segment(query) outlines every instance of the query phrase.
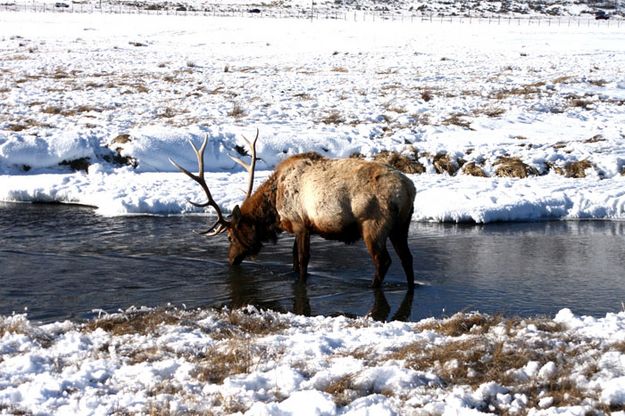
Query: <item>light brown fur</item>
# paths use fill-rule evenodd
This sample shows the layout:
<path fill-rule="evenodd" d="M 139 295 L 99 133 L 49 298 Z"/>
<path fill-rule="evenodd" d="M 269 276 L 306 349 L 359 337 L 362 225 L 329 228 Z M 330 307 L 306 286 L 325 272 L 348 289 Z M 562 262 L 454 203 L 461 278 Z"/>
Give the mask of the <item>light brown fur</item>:
<path fill-rule="evenodd" d="M 294 268 L 305 280 L 309 258 L 310 235 L 319 235 L 325 238 L 352 243 L 362 237 L 377 269 L 372 284 L 376 287 L 380 286 L 390 264 L 390 257 L 386 248 L 386 239 L 390 238 L 405 271 L 409 287 L 413 287 L 414 281 L 412 259 L 407 242 L 408 229 L 413 209 L 413 203 L 416 192 L 412 181 L 398 171 L 385 164 L 355 159 L 327 159 L 315 153 L 307 153 L 288 158 L 279 164 L 270 178 L 233 213 L 232 226 L 229 231 L 231 244 L 229 256 L 231 263 L 239 263 L 245 256 L 256 254 L 262 246 L 262 242 L 276 239 L 277 233 L 284 231 L 294 234 L 296 238 L 294 249 Z"/>

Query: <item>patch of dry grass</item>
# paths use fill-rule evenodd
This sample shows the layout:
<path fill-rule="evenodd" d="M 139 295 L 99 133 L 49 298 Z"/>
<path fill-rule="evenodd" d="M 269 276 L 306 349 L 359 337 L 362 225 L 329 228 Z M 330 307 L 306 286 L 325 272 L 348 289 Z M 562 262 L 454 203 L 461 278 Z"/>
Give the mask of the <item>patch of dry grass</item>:
<path fill-rule="evenodd" d="M 477 314 L 470 314 L 458 313 L 447 319 L 422 323 L 418 325 L 418 330 L 432 330 L 445 335 L 455 337 L 470 333 L 475 334 L 483 334 L 489 331 L 492 327 L 500 324 L 504 321 L 500 315 L 492 316 Z"/>
<path fill-rule="evenodd" d="M 507 111 L 503 108 L 499 107 L 490 106 L 484 108 L 478 109 L 474 111 L 474 115 L 478 116 L 482 114 L 487 116 L 493 118 L 499 117 L 505 113 Z"/>
<path fill-rule="evenodd" d="M 418 325 L 418 329 L 435 331 L 453 338 L 441 345 L 434 345 L 424 341 L 418 341 L 404 346 L 389 355 L 390 359 L 402 360 L 406 367 L 419 371 L 434 371 L 445 386 L 468 385 L 475 389 L 484 383 L 493 381 L 509 390 L 510 394 L 523 393 L 528 399 L 528 407 L 538 407 L 538 402 L 544 397 L 551 397 L 555 406 L 571 406 L 580 405 L 589 398 L 596 398 L 596 392 L 580 389 L 571 374 L 576 363 L 586 362 L 586 372 L 590 375 L 597 371 L 594 357 L 603 353 L 583 340 L 574 341 L 561 333 L 565 328 L 551 320 L 536 318 L 527 319 L 515 318 L 504 319 L 500 317 L 477 314 L 457 314 L 443 321 L 429 321 Z M 517 370 L 524 368 L 530 362 L 536 362 L 539 368 L 550 362 L 555 363 L 555 371 L 545 376 L 519 377 Z M 545 334 L 532 340 L 516 334 L 531 325 Z M 559 348 L 550 347 L 549 339 L 551 335 L 566 342 Z M 508 335 L 503 341 L 500 336 L 493 336 L 493 328 L 498 326 Z M 497 414 L 505 414 L 507 409 L 496 409 Z"/>
<path fill-rule="evenodd" d="M 340 112 L 336 110 L 333 110 L 321 118 L 320 121 L 321 122 L 325 124 L 332 124 L 336 125 L 345 123 L 345 119 L 344 118 Z"/>
<path fill-rule="evenodd" d="M 580 97 L 572 96 L 567 98 L 569 107 L 578 108 L 580 108 L 584 110 L 588 110 L 594 107 L 594 101 L 590 99 L 582 97 Z"/>
<path fill-rule="evenodd" d="M 426 89 L 422 90 L 420 95 L 422 100 L 426 102 L 427 102 L 431 101 L 434 97 L 433 91 L 429 89 Z"/>
<path fill-rule="evenodd" d="M 0 317 L 0 337 L 6 334 L 24 334 L 28 332 L 30 328 L 28 321 L 25 317 L 19 316 L 12 316 L 8 317 Z"/>
<path fill-rule="evenodd" d="M 573 78 L 572 76 L 561 76 L 556 78 L 551 81 L 552 84 L 563 84 L 570 83 Z"/>
<path fill-rule="evenodd" d="M 388 103 L 384 105 L 385 110 L 391 112 L 393 112 L 399 114 L 405 114 L 407 111 L 405 107 L 400 106 L 393 104 Z"/>
<path fill-rule="evenodd" d="M 164 118 L 168 119 L 176 117 L 179 113 L 180 112 L 176 109 L 168 106 L 158 111 L 157 116 L 159 118 Z"/>
<path fill-rule="evenodd" d="M 493 165 L 496 167 L 495 171 L 495 175 L 499 177 L 521 178 L 525 178 L 538 175 L 538 171 L 534 168 L 526 164 L 518 157 L 510 157 L 504 156 L 497 159 Z"/>
<path fill-rule="evenodd" d="M 334 401 L 337 406 L 343 407 L 348 405 L 358 398 L 366 396 L 374 393 L 370 389 L 366 389 L 361 386 L 357 385 L 355 375 L 351 374 L 347 374 L 332 381 L 323 390 L 323 391 L 333 396 Z"/>
<path fill-rule="evenodd" d="M 135 334 L 147 335 L 156 333 L 161 325 L 172 325 L 179 324 L 181 320 L 180 315 L 174 311 L 163 309 L 155 309 L 157 310 L 127 312 L 123 314 L 118 314 L 90 321 L 82 327 L 83 331 L 91 332 L 97 329 L 101 329 L 115 336 Z"/>
<path fill-rule="evenodd" d="M 597 135 L 583 141 L 583 143 L 589 144 L 606 141 L 606 140 L 601 134 L 597 134 Z"/>
<path fill-rule="evenodd" d="M 79 158 L 71 160 L 64 160 L 58 164 L 61 166 L 68 166 L 74 171 L 80 171 L 87 172 L 89 167 L 91 163 L 89 157 L 82 157 L 84 158 Z"/>
<path fill-rule="evenodd" d="M 468 115 L 461 113 L 453 113 L 447 118 L 442 121 L 441 124 L 446 126 L 453 125 L 461 127 L 468 130 L 475 130 L 471 128 L 471 122 L 465 119 Z"/>
<path fill-rule="evenodd" d="M 2 414 L 6 414 L 16 416 L 25 416 L 32 415 L 32 413 L 17 406 L 12 404 L 6 404 L 0 403 L 0 413 Z"/>
<path fill-rule="evenodd" d="M 238 104 L 234 104 L 231 110 L 227 112 L 228 117 L 239 118 L 245 117 L 246 113 L 243 107 Z"/>
<path fill-rule="evenodd" d="M 71 108 L 63 108 L 59 106 L 53 105 L 46 106 L 41 109 L 42 113 L 50 115 L 60 115 L 66 117 L 70 117 L 90 112 L 94 112 L 101 113 L 104 109 L 90 105 L 79 105 L 75 107 Z"/>
<path fill-rule="evenodd" d="M 462 172 L 467 175 L 478 177 L 487 177 L 487 176 L 484 170 L 479 165 L 472 161 L 473 162 L 466 163 L 462 168 Z"/>
<path fill-rule="evenodd" d="M 421 174 L 425 172 L 425 166 L 417 160 L 416 152 L 409 156 L 404 155 L 394 151 L 388 151 L 384 150 L 374 156 L 374 160 L 380 163 L 383 163 L 393 167 L 401 172 L 411 174 Z"/>
<path fill-rule="evenodd" d="M 538 94 L 541 92 L 541 88 L 546 84 L 543 82 L 539 82 L 535 83 L 529 84 L 513 88 L 497 90 L 491 93 L 489 96 L 490 99 L 503 100 L 510 97 L 517 96 L 525 97 L 526 98 L 532 95 Z"/>
<path fill-rule="evenodd" d="M 249 340 L 239 339 L 230 339 L 224 345 L 214 346 L 210 347 L 199 359 L 198 363 L 191 375 L 200 381 L 215 384 L 221 384 L 226 378 L 236 374 L 249 373 L 254 363 L 255 352 Z"/>
<path fill-rule="evenodd" d="M 458 170 L 463 163 L 464 165 L 464 161 L 460 160 L 460 161 L 452 157 L 445 152 L 441 152 L 434 156 L 432 162 L 434 168 L 438 174 L 448 173 L 451 176 L 455 175 Z"/>
<path fill-rule="evenodd" d="M 429 114 L 427 113 L 415 113 L 410 115 L 412 119 L 414 124 L 422 126 L 429 125 L 431 124 L 431 119 Z"/>
<path fill-rule="evenodd" d="M 306 93 L 297 93 L 293 95 L 293 97 L 302 100 L 307 101 L 312 99 L 312 97 L 310 94 Z"/>
<path fill-rule="evenodd" d="M 8 131 L 18 132 L 30 129 L 31 128 L 53 128 L 54 126 L 50 124 L 46 123 L 42 123 L 36 120 L 28 118 L 17 122 L 13 122 L 8 124 L 6 128 Z"/>
<path fill-rule="evenodd" d="M 585 160 L 570 162 L 564 165 L 564 173 L 567 178 L 586 178 L 586 170 L 593 167 L 593 164 L 589 160 L 585 159 Z"/>
<path fill-rule="evenodd" d="M 229 311 L 224 315 L 224 320 L 239 331 L 248 336 L 263 336 L 271 334 L 275 334 L 285 330 L 289 327 L 288 323 L 284 322 L 274 315 L 268 314 L 263 314 L 249 313 L 244 310 L 238 309 Z"/>

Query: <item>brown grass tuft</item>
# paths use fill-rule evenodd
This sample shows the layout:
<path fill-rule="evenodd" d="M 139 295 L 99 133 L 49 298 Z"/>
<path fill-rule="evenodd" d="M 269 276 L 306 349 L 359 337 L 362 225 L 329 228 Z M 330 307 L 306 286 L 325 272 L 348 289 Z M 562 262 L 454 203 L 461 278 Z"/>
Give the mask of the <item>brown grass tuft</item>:
<path fill-rule="evenodd" d="M 125 134 L 120 134 L 111 140 L 110 143 L 111 145 L 116 144 L 125 144 L 132 141 L 131 138 L 132 137 L 128 134 L 124 133 Z"/>
<path fill-rule="evenodd" d="M 499 107 L 488 107 L 476 111 L 475 113 L 476 115 L 483 114 L 487 116 L 492 118 L 499 117 L 505 113 L 507 111 L 503 108 Z"/>
<path fill-rule="evenodd" d="M 13 315 L 15 316 L 0 317 L 0 338 L 6 334 L 24 334 L 28 332 L 30 327 L 28 320 L 24 317 L 20 315 Z"/>
<path fill-rule="evenodd" d="M 594 104 L 592 100 L 582 98 L 578 97 L 570 97 L 568 103 L 569 106 L 575 108 L 581 108 L 584 110 L 588 110 L 592 108 Z"/>
<path fill-rule="evenodd" d="M 552 80 L 551 83 L 555 84 L 568 83 L 574 78 L 571 76 L 561 76 Z"/>
<path fill-rule="evenodd" d="M 143 335 L 155 333 L 160 325 L 169 325 L 178 324 L 181 318 L 171 311 L 164 309 L 157 309 L 149 311 L 136 311 L 93 320 L 84 325 L 83 330 L 90 332 L 99 328 L 113 335 L 143 334 Z"/>
<path fill-rule="evenodd" d="M 162 358 L 164 353 L 167 352 L 161 347 L 154 346 L 142 349 L 131 350 L 128 355 L 128 365 L 134 365 L 142 363 L 147 363 L 154 362 Z"/>
<path fill-rule="evenodd" d="M 416 159 L 416 155 L 411 156 L 413 157 L 406 156 L 394 151 L 392 152 L 384 150 L 377 154 L 374 158 L 375 161 L 389 165 L 402 172 L 410 174 L 421 174 L 425 172 L 425 167 Z"/>
<path fill-rule="evenodd" d="M 82 171 L 87 172 L 90 165 L 90 158 L 88 157 L 82 157 L 84 158 L 80 158 L 72 160 L 64 160 L 58 164 L 61 166 L 68 166 L 74 171 Z"/>
<path fill-rule="evenodd" d="M 234 104 L 233 107 L 227 114 L 230 117 L 237 118 L 241 118 L 246 115 L 245 110 L 238 104 Z"/>
<path fill-rule="evenodd" d="M 516 157 L 505 157 L 505 156 L 498 159 L 493 165 L 496 166 L 495 175 L 499 177 L 503 177 L 526 178 L 530 176 L 535 176 L 539 173 L 536 169 L 526 164 Z"/>
<path fill-rule="evenodd" d="M 606 86 L 608 83 L 606 80 L 602 79 L 597 79 L 595 80 L 588 80 L 588 83 L 595 86 L 602 87 Z"/>
<path fill-rule="evenodd" d="M 226 341 L 225 345 L 213 346 L 209 348 L 201 357 L 192 375 L 200 381 L 215 384 L 221 384 L 226 378 L 237 374 L 248 373 L 251 369 L 254 362 L 255 351 L 253 351 L 253 346 L 248 339 L 241 339 L 233 338 Z"/>
<path fill-rule="evenodd" d="M 348 405 L 358 398 L 373 393 L 368 391 L 363 391 L 362 386 L 360 389 L 355 383 L 355 376 L 351 374 L 347 374 L 331 382 L 325 387 L 324 392 L 325 392 L 333 396 L 334 401 L 337 406 L 343 407 Z"/>
<path fill-rule="evenodd" d="M 458 171 L 459 167 L 458 161 L 443 152 L 435 155 L 432 162 L 435 169 L 438 174 L 447 173 L 452 176 Z"/>
<path fill-rule="evenodd" d="M 593 165 L 590 161 L 585 159 L 585 160 L 571 162 L 567 163 L 564 167 L 564 173 L 567 178 L 586 178 L 586 170 L 593 167 Z"/>
<path fill-rule="evenodd" d="M 467 175 L 478 177 L 487 177 L 487 176 L 484 170 L 474 162 L 473 161 L 466 164 L 462 167 L 462 172 Z"/>
<path fill-rule="evenodd" d="M 504 89 L 496 91 L 490 94 L 489 98 L 497 100 L 502 100 L 512 96 L 519 96 L 526 97 L 540 92 L 540 88 L 546 84 L 542 82 L 540 83 L 535 83 L 513 88 L 509 89 Z"/>
<path fill-rule="evenodd" d="M 62 113 L 62 108 L 57 106 L 46 106 L 48 107 L 44 107 L 41 111 L 46 114 L 57 115 Z"/>
<path fill-rule="evenodd" d="M 28 118 L 16 123 L 9 123 L 6 130 L 17 132 L 23 131 L 28 129 L 37 127 L 44 128 L 53 128 L 53 126 L 49 124 L 45 123 L 41 123 L 36 120 Z"/>
<path fill-rule="evenodd" d="M 427 102 L 431 101 L 434 97 L 432 90 L 426 89 L 421 92 L 421 99 L 426 102 Z"/>
<path fill-rule="evenodd" d="M 320 121 L 325 124 L 332 124 L 336 125 L 341 124 L 345 122 L 345 120 L 342 116 L 341 113 L 336 110 L 333 110 L 333 111 L 324 116 Z"/>
<path fill-rule="evenodd" d="M 600 142 L 607 140 L 600 134 L 598 134 L 586 140 L 585 139 L 583 143 L 586 143 L 588 144 Z"/>
<path fill-rule="evenodd" d="M 489 331 L 491 327 L 495 326 L 503 322 L 502 316 L 491 316 L 479 314 L 472 314 L 458 313 L 443 321 L 427 322 L 418 326 L 419 330 L 433 330 L 442 334 L 455 337 L 470 333 L 475 334 L 483 334 Z"/>
<path fill-rule="evenodd" d="M 297 93 L 292 96 L 295 98 L 297 98 L 301 100 L 307 101 L 312 99 L 311 95 L 307 93 Z"/>
<path fill-rule="evenodd" d="M 32 413 L 17 406 L 12 404 L 8 404 L 0 403 L 0 413 L 15 416 L 23 416 L 32 415 Z"/>
<path fill-rule="evenodd" d="M 442 125 L 455 125 L 464 128 L 464 129 L 473 130 L 471 127 L 471 122 L 464 119 L 462 118 L 467 116 L 466 114 L 460 113 L 453 113 L 447 118 L 442 121 Z"/>
<path fill-rule="evenodd" d="M 454 340 L 443 345 L 433 346 L 422 343 L 416 343 L 403 347 L 391 356 L 395 359 L 404 360 L 406 366 L 417 371 L 423 371 L 433 368 L 445 384 L 468 385 L 475 388 L 484 383 L 494 381 L 502 385 L 515 384 L 514 376 L 509 370 L 520 369 L 530 361 L 537 361 L 542 364 L 552 360 L 553 356 L 545 353 L 527 348 L 519 348 L 515 345 L 499 341 L 493 341 L 483 337 L 472 337 L 467 339 Z"/>
<path fill-rule="evenodd" d="M 226 321 L 248 336 L 250 335 L 261 336 L 278 333 L 288 328 L 289 324 L 281 320 L 274 315 L 270 314 L 264 314 L 250 313 L 245 310 L 238 309 L 227 312 Z"/>

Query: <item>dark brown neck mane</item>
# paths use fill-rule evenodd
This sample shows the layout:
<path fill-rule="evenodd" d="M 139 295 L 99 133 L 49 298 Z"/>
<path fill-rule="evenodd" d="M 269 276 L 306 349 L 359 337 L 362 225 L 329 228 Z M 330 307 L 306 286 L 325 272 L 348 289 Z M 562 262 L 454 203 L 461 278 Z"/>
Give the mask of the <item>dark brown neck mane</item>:
<path fill-rule="evenodd" d="M 251 222 L 255 225 L 260 240 L 264 242 L 269 241 L 276 242 L 278 233 L 282 232 L 278 226 L 278 214 L 276 210 L 276 196 L 277 190 L 276 175 L 274 172 L 252 195 L 243 202 L 240 208 L 242 217 Z"/>

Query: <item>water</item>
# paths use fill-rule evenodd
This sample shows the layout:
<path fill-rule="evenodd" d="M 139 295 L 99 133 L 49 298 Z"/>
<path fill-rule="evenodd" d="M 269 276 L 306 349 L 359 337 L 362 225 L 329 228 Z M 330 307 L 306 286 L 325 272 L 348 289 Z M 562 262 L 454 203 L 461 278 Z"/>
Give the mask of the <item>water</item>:
<path fill-rule="evenodd" d="M 307 284 L 298 284 L 291 268 L 292 238 L 284 235 L 276 245 L 269 244 L 255 260 L 231 268 L 226 261 L 227 241 L 224 236 L 208 239 L 192 232 L 206 226 L 206 218 L 193 216 L 104 218 L 95 215 L 91 209 L 64 205 L 2 204 L 0 210 L 0 314 L 28 311 L 30 319 L 46 322 L 63 319 L 81 320 L 93 317 L 99 309 L 112 312 L 132 306 L 156 306 L 199 307 L 256 305 L 260 307 L 309 315 L 362 315 L 370 313 L 377 319 L 403 319 L 416 320 L 431 316 L 448 316 L 458 311 L 477 311 L 510 315 L 552 315 L 565 306 L 577 313 L 598 316 L 622 310 L 625 297 L 625 222 L 546 222 L 494 224 L 481 226 L 438 224 L 412 224 L 410 239 L 418 285 L 413 294 L 407 292 L 399 261 L 392 250 L 393 264 L 386 278 L 383 292 L 367 288 L 374 269 L 361 241 L 351 246 L 312 238 L 310 274 Z"/>

